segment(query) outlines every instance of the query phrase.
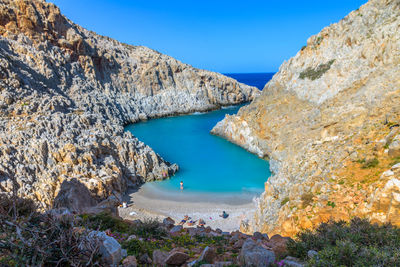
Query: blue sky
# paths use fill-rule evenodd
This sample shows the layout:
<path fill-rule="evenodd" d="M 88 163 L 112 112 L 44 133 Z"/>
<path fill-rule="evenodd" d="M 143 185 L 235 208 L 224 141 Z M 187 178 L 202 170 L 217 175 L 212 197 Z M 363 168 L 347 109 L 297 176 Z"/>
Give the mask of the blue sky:
<path fill-rule="evenodd" d="M 317 33 L 324 27 L 336 22 L 366 2 L 366 0 L 327 0 L 323 1 L 307 0 L 263 1 L 249 0 L 245 1 L 209 0 L 197 1 L 185 0 L 160 1 L 140 0 L 52 0 L 70 20 L 88 29 L 132 45 L 143 45 L 164 53 L 196 67 L 224 73 L 255 72 L 273 72 L 277 71 L 282 62 L 295 55 L 306 42 L 309 36 Z"/>

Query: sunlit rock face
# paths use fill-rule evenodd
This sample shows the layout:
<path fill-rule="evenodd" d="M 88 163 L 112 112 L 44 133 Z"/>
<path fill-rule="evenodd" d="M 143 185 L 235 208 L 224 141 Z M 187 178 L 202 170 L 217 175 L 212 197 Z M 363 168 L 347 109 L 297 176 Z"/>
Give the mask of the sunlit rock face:
<path fill-rule="evenodd" d="M 246 226 L 248 231 L 258 231 L 291 235 L 303 228 L 310 228 L 323 221 L 330 219 L 348 219 L 354 216 L 368 217 L 377 222 L 391 222 L 400 226 L 399 207 L 399 171 L 392 166 L 400 161 L 399 137 L 400 109 L 400 1 L 372 0 L 351 13 L 339 22 L 323 29 L 320 33 L 309 38 L 306 45 L 292 58 L 282 64 L 279 71 L 265 87 L 261 96 L 247 106 L 240 109 L 237 115 L 228 116 L 216 125 L 212 132 L 228 139 L 261 156 L 269 156 L 275 175 L 265 183 L 265 191 L 258 200 L 256 214 Z"/>
<path fill-rule="evenodd" d="M 100 36 L 73 23 L 63 16 L 55 5 L 37 0 L 0 0 L 0 191 L 11 191 L 15 185 L 20 195 L 30 197 L 42 203 L 44 208 L 51 206 L 63 181 L 76 178 L 88 188 L 93 196 L 99 200 L 109 196 L 123 194 L 128 186 L 134 186 L 143 182 L 164 178 L 172 175 L 178 167 L 165 161 L 149 147 L 124 130 L 123 126 L 136 121 L 163 116 L 208 110 L 252 100 L 259 94 L 258 90 L 217 73 L 196 69 L 167 56 L 145 47 L 127 45 L 107 37 Z"/>

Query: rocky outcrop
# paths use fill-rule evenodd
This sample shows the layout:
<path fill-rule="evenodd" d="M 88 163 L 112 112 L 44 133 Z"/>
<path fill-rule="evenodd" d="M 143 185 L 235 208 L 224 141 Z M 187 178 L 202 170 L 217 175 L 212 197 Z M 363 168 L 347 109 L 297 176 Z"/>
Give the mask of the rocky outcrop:
<path fill-rule="evenodd" d="M 330 218 L 339 219 L 348 219 L 354 216 L 366 216 L 378 222 L 391 222 L 400 226 L 397 179 L 399 174 L 391 169 L 398 160 L 398 140 L 396 136 L 400 119 L 399 77 L 400 73 L 400 1 L 371 0 L 339 22 L 323 29 L 320 33 L 309 38 L 305 47 L 294 57 L 283 63 L 278 72 L 265 87 L 261 96 L 248 105 L 240 109 L 237 115 L 228 116 L 211 131 L 226 138 L 263 157 L 269 158 L 274 175 L 265 183 L 265 192 L 258 198 L 256 215 L 249 222 L 244 224 L 248 231 L 259 231 L 275 234 L 293 235 L 302 228 L 310 228 Z"/>
<path fill-rule="evenodd" d="M 197 69 L 145 47 L 127 45 L 104 36 L 100 36 L 73 23 L 63 16 L 55 5 L 39 0 L 0 0 L 0 191 L 10 191 L 16 185 L 19 195 L 30 197 L 43 204 L 44 208 L 51 206 L 64 180 L 75 178 L 89 189 L 92 196 L 98 200 L 114 195 L 118 196 L 124 192 L 128 186 L 135 186 L 146 181 L 166 178 L 177 171 L 177 166 L 165 161 L 151 149 L 129 133 L 124 131 L 124 125 L 138 121 L 157 117 L 215 109 L 223 106 L 249 101 L 259 94 L 258 90 L 219 74 Z"/>

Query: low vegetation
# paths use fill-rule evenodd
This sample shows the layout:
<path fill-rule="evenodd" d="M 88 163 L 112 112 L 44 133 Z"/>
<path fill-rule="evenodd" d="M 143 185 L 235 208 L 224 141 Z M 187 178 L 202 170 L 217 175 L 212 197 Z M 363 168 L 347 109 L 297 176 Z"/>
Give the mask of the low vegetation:
<path fill-rule="evenodd" d="M 335 60 L 333 59 L 326 63 L 322 64 L 321 64 L 315 68 L 309 67 L 307 69 L 300 73 L 299 78 L 302 79 L 308 78 L 309 79 L 313 81 L 322 77 L 322 75 L 328 71 L 331 67 Z"/>
<path fill-rule="evenodd" d="M 340 221 L 336 222 L 323 223 L 313 231 L 307 230 L 298 234 L 296 239 L 288 242 L 288 254 L 300 258 L 306 261 L 309 266 L 400 266 L 400 229 L 388 224 L 382 225 L 372 224 L 366 219 L 355 218 L 349 222 Z M 310 259 L 308 256 L 308 251 L 315 250 L 318 254 Z"/>
<path fill-rule="evenodd" d="M 55 219 L 54 217 L 36 212 L 36 207 L 31 200 L 23 199 L 16 197 L 11 197 L 4 195 L 0 195 L 0 266 L 90 266 L 101 265 L 101 258 L 99 252 L 99 248 L 93 240 L 89 240 L 87 235 L 76 230 L 74 220 L 64 217 L 60 219 Z"/>
<path fill-rule="evenodd" d="M 369 169 L 377 167 L 379 164 L 379 160 L 376 158 L 374 158 L 369 160 L 363 159 L 357 161 L 360 165 L 361 163 L 361 168 L 364 169 Z"/>
<path fill-rule="evenodd" d="M 313 200 L 314 195 L 312 194 L 314 193 L 309 192 L 304 194 L 303 194 L 301 198 L 302 202 L 302 207 L 304 208 L 311 204 Z"/>

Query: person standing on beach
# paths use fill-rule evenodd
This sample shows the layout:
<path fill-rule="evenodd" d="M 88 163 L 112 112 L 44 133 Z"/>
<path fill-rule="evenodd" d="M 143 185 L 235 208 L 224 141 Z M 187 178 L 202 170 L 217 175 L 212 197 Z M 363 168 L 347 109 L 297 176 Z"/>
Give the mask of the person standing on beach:
<path fill-rule="evenodd" d="M 183 190 L 183 181 L 181 181 L 180 184 L 180 189 Z"/>

